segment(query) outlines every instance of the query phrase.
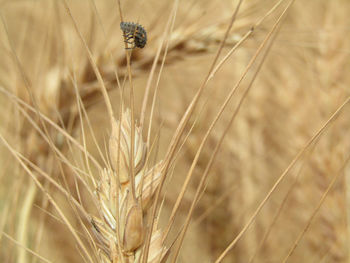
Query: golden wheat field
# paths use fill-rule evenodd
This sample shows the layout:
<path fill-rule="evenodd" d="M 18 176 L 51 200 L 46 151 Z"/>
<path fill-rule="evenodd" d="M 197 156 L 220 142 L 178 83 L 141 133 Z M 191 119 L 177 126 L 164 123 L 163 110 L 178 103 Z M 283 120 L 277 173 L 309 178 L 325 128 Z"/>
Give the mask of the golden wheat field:
<path fill-rule="evenodd" d="M 0 262 L 9 263 L 70 262 L 109 263 L 240 262 L 244 263 L 311 262 L 350 262 L 350 0 L 95 0 L 1 0 L 0 8 Z"/>

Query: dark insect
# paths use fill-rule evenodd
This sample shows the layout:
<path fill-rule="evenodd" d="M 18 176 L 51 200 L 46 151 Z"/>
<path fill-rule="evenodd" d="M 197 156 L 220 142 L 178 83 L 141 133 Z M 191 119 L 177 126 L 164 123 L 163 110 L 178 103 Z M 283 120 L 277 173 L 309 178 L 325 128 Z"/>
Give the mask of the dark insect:
<path fill-rule="evenodd" d="M 147 39 L 147 34 L 144 28 L 140 25 L 136 23 L 130 22 L 120 22 L 120 27 L 123 32 L 124 39 L 125 43 L 129 44 L 132 46 L 128 49 L 132 49 L 136 47 L 138 48 L 142 48 L 146 45 Z"/>

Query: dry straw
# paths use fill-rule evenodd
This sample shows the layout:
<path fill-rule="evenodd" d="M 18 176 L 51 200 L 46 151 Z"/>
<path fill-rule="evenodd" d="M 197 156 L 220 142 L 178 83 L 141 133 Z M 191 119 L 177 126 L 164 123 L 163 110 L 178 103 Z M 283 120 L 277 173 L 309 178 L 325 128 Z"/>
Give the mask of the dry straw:
<path fill-rule="evenodd" d="M 199 205 L 205 210 L 196 222 L 203 222 L 209 217 L 214 218 L 216 225 L 211 240 L 202 239 L 206 224 L 195 224 L 199 229 L 197 250 L 190 259 L 192 251 L 185 258 L 189 263 L 204 258 L 213 262 L 254 260 L 261 262 L 266 249 L 271 249 L 273 256 L 278 255 L 285 262 L 295 257 L 298 247 L 302 252 L 311 250 L 299 245 L 319 213 L 322 205 L 341 175 L 348 159 L 337 156 L 340 169 L 327 159 L 327 150 L 317 166 L 328 166 L 330 175 L 335 169 L 338 173 L 332 180 L 318 179 L 319 191 L 311 196 L 320 198 L 305 221 L 298 213 L 299 225 L 293 226 L 301 232 L 291 231 L 286 244 L 278 242 L 278 232 L 288 231 L 288 224 L 282 224 L 282 231 L 272 231 L 285 206 L 292 210 L 293 205 L 287 201 L 294 196 L 295 189 L 309 191 L 307 184 L 300 186 L 304 176 L 295 177 L 275 216 L 259 216 L 273 207 L 273 195 L 278 194 L 295 166 L 313 157 L 310 148 L 314 148 L 334 120 L 340 116 L 350 102 L 349 93 L 339 93 L 327 118 L 321 117 L 310 137 L 301 137 L 305 145 L 292 157 L 287 155 L 289 163 L 274 167 L 276 156 L 268 156 L 266 149 L 276 144 L 263 145 L 264 137 L 249 139 L 259 141 L 259 147 L 242 147 L 235 141 L 232 148 L 224 146 L 223 142 L 234 120 L 243 131 L 246 143 L 251 128 L 255 128 L 265 112 L 268 125 L 282 126 L 271 118 L 277 109 L 265 110 L 267 103 L 257 99 L 260 106 L 250 105 L 255 112 L 239 123 L 237 117 L 275 40 L 283 20 L 292 9 L 293 0 L 279 0 L 258 19 L 247 19 L 242 11 L 245 0 L 238 0 L 227 18 L 203 27 L 198 16 L 188 27 L 175 24 L 179 4 L 176 0 L 161 35 L 157 36 L 148 31 L 152 41 L 142 50 L 132 50 L 132 38 L 139 37 L 137 46 L 144 47 L 146 35 L 135 35 L 136 24 L 123 24 L 125 46 L 119 60 L 103 52 L 94 52 L 91 43 L 86 39 L 70 8 L 72 2 L 64 0 L 65 13 L 88 57 L 80 76 L 76 70 L 68 70 L 65 64 L 46 69 L 43 88 L 34 89 L 36 82 L 29 81 L 10 36 L 5 17 L 1 16 L 14 65 L 18 73 L 13 91 L 0 86 L 0 90 L 15 106 L 15 116 L 19 116 L 14 139 L 0 133 L 1 142 L 11 153 L 16 161 L 30 177 L 22 177 L 16 184 L 0 218 L 1 242 L 5 239 L 16 244 L 14 258 L 19 262 L 30 262 L 29 254 L 45 262 L 51 262 L 46 258 L 55 258 L 54 250 L 63 251 L 58 247 L 42 254 L 42 233 L 47 230 L 50 241 L 60 234 L 50 225 L 46 228 L 46 217 L 65 227 L 72 236 L 71 247 L 78 247 L 75 261 L 111 263 L 159 263 L 180 261 L 181 249 L 192 250 L 193 239 L 186 243 L 185 239 Z M 169 64 L 202 53 L 210 53 L 217 50 L 202 81 L 182 114 L 174 125 L 175 132 L 163 149 L 164 157 L 159 157 L 152 136 L 155 123 L 156 107 L 165 60 Z M 238 76 L 230 68 L 229 82 L 236 81 L 227 93 L 221 93 L 220 81 L 214 82 L 215 92 L 226 95 L 217 109 L 208 102 L 204 103 L 213 119 L 205 118 L 205 125 L 197 129 L 196 145 L 190 145 L 192 155 L 182 165 L 189 169 L 176 176 L 184 180 L 169 191 L 165 182 L 174 168 L 188 137 L 195 135 L 193 128 L 202 117 L 195 114 L 204 94 L 211 88 L 208 84 L 222 72 L 233 54 L 254 36 L 253 42 L 258 40 L 263 32 L 265 36 L 260 44 L 255 43 L 255 53 L 244 50 L 244 61 L 249 61 Z M 224 192 L 223 199 L 230 198 L 226 203 L 222 218 L 216 219 L 215 205 L 202 204 L 201 200 L 209 186 L 210 172 L 221 149 L 231 157 L 221 161 L 231 168 L 228 178 L 234 173 L 234 184 L 227 190 L 224 167 L 215 173 L 215 199 Z M 102 130 L 107 133 L 107 154 L 103 154 L 93 133 L 85 106 L 98 100 L 101 93 L 107 109 L 108 123 Z M 259 154 L 273 163 L 264 177 L 265 191 L 260 194 L 258 185 L 243 188 L 251 180 L 249 171 L 262 168 L 245 156 L 242 167 L 235 169 L 232 155 L 248 155 L 263 148 Z M 133 70 L 138 74 L 147 73 L 148 77 L 142 104 L 135 106 L 134 89 L 138 91 Z M 33 207 L 39 207 L 43 214 L 37 220 L 39 227 L 32 246 L 31 218 Z M 120 105 L 116 115 L 108 93 L 116 85 L 120 93 Z M 96 160 L 88 149 L 87 130 L 91 131 L 95 151 L 99 152 L 102 162 Z M 250 212 L 240 218 L 241 210 L 249 210 L 245 200 L 251 199 L 252 192 L 259 197 Z M 327 213 L 322 219 L 335 240 L 332 219 Z M 275 139 L 281 138 L 278 147 L 285 146 L 285 138 L 272 132 L 271 127 L 262 126 L 265 133 L 274 134 Z M 161 223 L 161 214 L 164 202 L 169 216 Z M 72 138 L 80 124 L 82 142 Z M 96 18 L 101 19 L 94 1 L 89 1 Z M 194 180 L 195 188 L 189 201 L 186 196 Z M 291 93 L 299 100 L 307 89 Z M 285 86 L 296 80 L 288 72 Z M 236 98 L 238 103 L 232 112 L 227 108 Z M 275 96 L 267 91 L 259 91 L 270 100 Z M 124 23 L 121 5 L 117 0 L 120 20 Z M 17 200 L 23 200 L 19 212 L 10 212 L 16 210 Z M 55 244 L 68 239 L 65 231 Z M 102 22 L 98 21 L 105 38 L 108 38 Z M 227 120 L 219 131 L 220 120 L 228 116 Z M 64 262 L 70 261 L 68 254 L 61 253 Z M 0 251 L 0 261 L 4 250 L 12 246 L 6 244 Z M 135 112 L 139 105 L 141 110 L 139 121 Z M 255 226 L 266 227 L 256 231 L 248 231 Z M 202 248 L 209 243 L 213 244 L 211 250 Z M 230 190 L 240 188 L 241 202 L 236 191 Z M 271 238 L 279 245 L 271 248 Z M 267 28 L 261 26 L 269 21 L 273 23 Z M 314 110 L 315 106 L 306 103 L 305 107 Z M 269 170 L 282 174 L 273 177 Z M 198 178 L 196 173 L 198 166 L 202 169 Z M 306 119 L 302 126 L 308 126 L 309 115 Z M 301 116 L 302 109 L 293 104 Z M 157 50 L 152 50 L 154 42 L 158 44 Z M 322 174 L 321 168 L 317 167 L 316 174 Z M 281 70 L 271 70 L 273 76 Z M 6 122 L 11 123 L 11 117 L 7 116 Z M 239 182 L 241 172 L 244 183 Z M 62 61 L 69 61 L 68 54 Z M 193 125 L 185 134 L 193 119 Z M 267 229 L 263 237 L 258 235 Z M 299 233 L 293 241 L 293 233 Z M 240 249 L 238 253 L 233 253 L 233 249 Z M 62 6 L 55 1 L 55 7 Z M 77 149 L 79 161 L 75 158 Z M 338 103 L 341 96 L 343 104 Z"/>

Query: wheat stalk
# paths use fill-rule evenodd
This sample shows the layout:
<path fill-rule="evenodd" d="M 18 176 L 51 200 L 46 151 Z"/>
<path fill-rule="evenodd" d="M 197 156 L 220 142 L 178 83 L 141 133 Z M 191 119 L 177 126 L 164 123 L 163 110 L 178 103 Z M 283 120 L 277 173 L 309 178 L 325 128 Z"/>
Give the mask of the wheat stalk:
<path fill-rule="evenodd" d="M 5 11 L 10 2 L 2 5 L 5 34 L 5 53 L 12 55 L 14 67 L 6 67 L 1 77 L 0 91 L 15 107 L 15 115 L 2 110 L 3 123 L 0 133 L 0 145 L 8 149 L 25 172 L 19 181 L 12 160 L 0 175 L 3 189 L 0 194 L 0 262 L 28 262 L 38 260 L 60 262 L 166 262 L 171 249 L 173 263 L 183 256 L 187 262 L 228 261 L 244 262 L 249 259 L 261 262 L 274 258 L 302 262 L 310 258 L 346 262 L 349 220 L 344 216 L 348 206 L 348 184 L 340 184 L 334 193 L 329 191 L 334 183 L 327 185 L 343 162 L 350 141 L 346 135 L 350 124 L 344 113 L 349 102 L 348 93 L 343 84 L 348 82 L 346 50 L 349 38 L 343 37 L 348 6 L 344 1 L 344 8 L 334 8 L 341 2 L 297 3 L 286 20 L 292 27 L 284 25 L 259 82 L 246 100 L 248 87 L 240 100 L 240 83 L 226 95 L 225 84 L 250 74 L 239 72 L 263 35 L 274 30 L 268 26 L 281 7 L 291 1 L 280 0 L 269 3 L 258 1 L 244 2 L 256 8 L 242 10 L 232 30 L 227 34 L 228 17 L 217 12 L 214 19 L 200 12 L 189 12 L 184 1 L 179 7 L 192 15 L 185 22 L 180 10 L 175 24 L 175 14 L 170 15 L 167 24 L 157 16 L 153 23 L 147 23 L 148 15 L 139 19 L 146 25 L 151 40 L 145 50 L 125 51 L 119 46 L 107 45 L 99 50 L 92 44 L 99 38 L 95 31 L 84 42 L 85 30 L 78 16 L 76 35 L 82 39 L 89 58 L 79 63 L 80 51 L 72 40 L 63 20 L 58 19 L 54 24 L 44 23 L 53 13 L 59 17 L 58 0 L 51 12 L 39 12 L 38 5 L 30 9 L 47 31 L 51 45 L 45 44 L 45 34 L 29 30 L 34 23 L 26 22 L 18 44 L 11 13 Z M 203 122 L 197 109 L 206 93 L 201 91 L 195 97 L 180 123 L 171 143 L 161 144 L 156 154 L 169 150 L 162 161 L 152 162 L 153 157 L 150 135 L 157 123 L 156 114 L 160 87 L 165 93 L 174 87 L 185 94 L 184 99 L 175 101 L 176 107 L 161 107 L 162 125 L 174 128 L 194 89 L 198 84 L 193 76 L 204 73 L 205 67 L 194 64 L 217 49 L 221 42 L 222 54 L 217 57 L 201 88 L 210 90 L 208 83 L 214 80 L 216 96 L 205 98 L 210 102 L 202 106 L 208 115 Z M 88 136 L 94 133 L 86 109 L 102 97 L 108 109 L 108 118 L 111 128 L 108 144 L 108 159 L 102 152 L 95 137 L 92 151 Z M 231 116 L 229 99 L 244 101 L 253 102 L 240 110 L 242 119 L 234 117 L 236 126 L 227 143 L 222 143 L 227 128 L 218 122 Z M 277 202 L 284 193 L 284 184 L 300 161 L 309 169 L 294 180 L 281 204 Z M 100 1 L 90 1 L 107 42 L 112 39 L 103 27 L 108 13 L 98 15 Z M 133 93 L 138 97 L 140 81 L 147 82 L 140 118 L 136 120 L 138 105 Z M 117 116 L 113 114 L 109 96 L 118 103 L 109 91 L 117 88 L 120 92 L 121 105 Z M 321 125 L 321 129 L 297 155 L 289 140 L 300 148 Z M 53 235 L 52 220 L 71 234 Z M 176 177 L 165 180 L 180 182 L 168 189 L 163 180 L 174 170 Z M 228 199 L 222 210 L 218 211 L 219 195 Z M 189 139 L 183 138 L 194 117 L 197 126 L 187 134 Z M 30 48 L 31 35 L 39 52 L 34 56 Z M 73 138 L 81 123 L 82 143 Z M 174 85 L 174 79 L 187 81 L 185 89 Z M 210 171 L 215 159 L 220 160 L 220 170 Z M 169 82 L 167 72 L 169 64 L 176 73 Z M 123 79 L 129 77 L 130 89 L 124 93 Z M 267 13 L 259 17 L 264 5 L 274 5 Z M 159 211 L 166 214 L 164 227 L 160 224 Z M 194 216 L 205 224 L 189 225 Z M 299 71 L 294 62 L 304 64 L 308 64 Z M 332 130 L 328 129 L 339 114 L 339 119 Z M 320 199 L 315 208 L 310 197 Z M 97 149 L 101 162 L 92 156 Z M 190 148 L 191 154 L 181 150 L 182 146 Z M 246 68 L 258 66 L 259 59 Z M 176 160 L 185 152 L 184 162 Z M 337 113 L 329 118 L 328 114 L 338 108 Z M 104 132 L 107 126 L 93 127 Z M 30 63 L 23 63 L 27 52 Z M 211 174 L 215 175 L 215 182 L 210 183 Z M 7 151 L 0 157 L 7 161 Z M 7 123 L 13 128 L 4 132 Z M 189 162 L 192 168 L 183 173 Z M 188 193 L 194 185 L 197 192 Z M 63 242 L 69 251 L 59 247 Z M 310 97 L 316 97 L 317 103 L 311 102 Z M 210 11 L 212 6 L 205 4 L 205 9 Z M 51 54 L 60 54 L 58 61 Z M 71 70 L 67 65 L 68 61 L 73 62 Z M 134 15 L 128 9 L 128 19 Z M 217 101 L 221 109 L 216 113 Z M 73 7 L 75 1 L 66 1 Z M 300 35 L 306 29 L 307 37 Z M 325 202 L 325 211 L 319 208 Z M 39 207 L 41 215 L 34 214 Z M 161 103 L 168 103 L 162 96 Z M 227 191 L 228 182 L 233 186 Z M 75 247 L 79 253 L 71 253 Z M 224 93 L 227 98 L 219 100 Z M 310 218 L 304 213 L 312 212 Z M 8 65 L 5 57 L 2 64 Z M 270 222 L 277 207 L 278 211 Z"/>

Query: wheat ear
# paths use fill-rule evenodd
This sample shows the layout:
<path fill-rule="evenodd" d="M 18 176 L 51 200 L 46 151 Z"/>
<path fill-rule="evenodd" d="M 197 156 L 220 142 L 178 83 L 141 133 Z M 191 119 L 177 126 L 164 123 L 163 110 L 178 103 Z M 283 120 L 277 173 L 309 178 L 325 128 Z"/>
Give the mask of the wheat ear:
<path fill-rule="evenodd" d="M 160 182 L 161 162 L 149 168 L 145 166 L 148 158 L 148 153 L 145 143 L 142 138 L 140 127 L 136 127 L 132 122 L 130 111 L 129 109 L 122 111 L 121 120 L 115 120 L 112 125 L 112 129 L 109 141 L 109 150 L 111 166 L 101 170 L 97 188 L 95 190 L 95 194 L 98 201 L 100 216 L 91 216 L 91 226 L 98 245 L 98 254 L 102 262 L 141 262 L 144 254 L 144 239 L 147 227 L 145 217 L 146 212 L 152 203 L 152 196 Z M 145 262 L 164 262 L 168 251 L 164 246 L 161 240 L 161 232 L 156 225 L 150 231 L 152 231 L 151 245 L 149 246 L 148 257 Z M 134 141 L 134 159 L 135 185 L 131 186 L 130 173 L 130 140 L 132 125 L 134 125 L 135 132 Z M 131 187 L 135 188 L 136 198 L 131 195 Z"/>

